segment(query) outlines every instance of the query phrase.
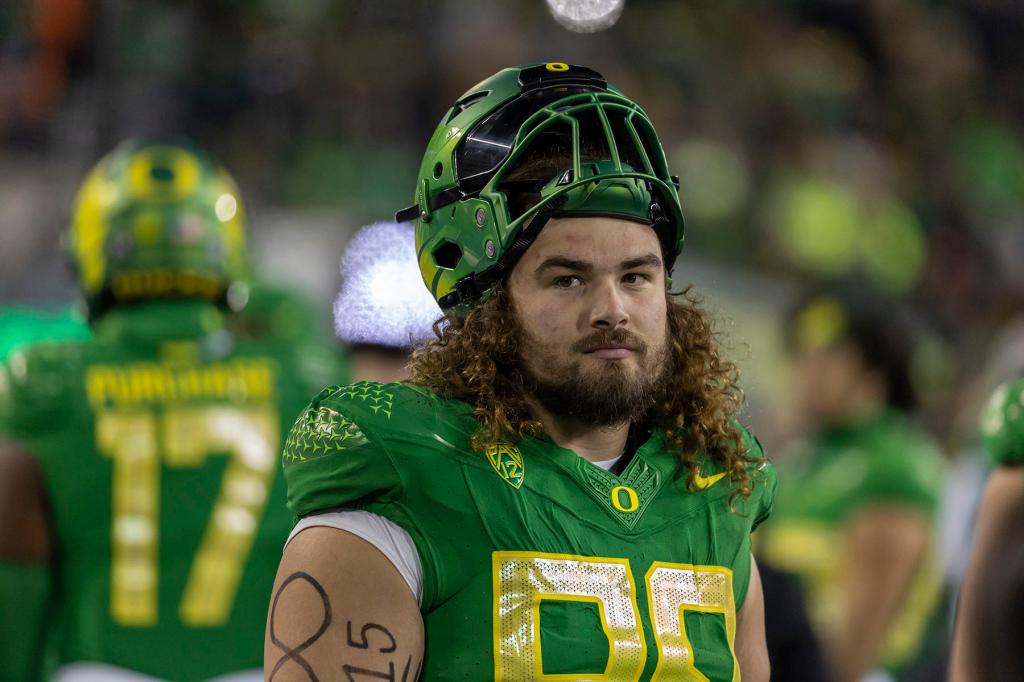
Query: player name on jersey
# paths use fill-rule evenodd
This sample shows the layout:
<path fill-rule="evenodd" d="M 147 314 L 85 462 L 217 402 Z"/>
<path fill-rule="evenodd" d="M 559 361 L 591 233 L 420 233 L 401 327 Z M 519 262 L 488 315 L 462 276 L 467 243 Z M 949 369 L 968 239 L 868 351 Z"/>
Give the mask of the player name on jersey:
<path fill-rule="evenodd" d="M 198 366 L 181 366 L 149 362 L 126 364 L 98 364 L 89 367 L 86 376 L 86 390 L 90 406 L 99 407 L 112 404 L 155 403 L 201 400 L 224 400 L 241 403 L 270 400 L 277 375 L 277 364 L 270 359 L 258 357 L 235 359 Z"/>

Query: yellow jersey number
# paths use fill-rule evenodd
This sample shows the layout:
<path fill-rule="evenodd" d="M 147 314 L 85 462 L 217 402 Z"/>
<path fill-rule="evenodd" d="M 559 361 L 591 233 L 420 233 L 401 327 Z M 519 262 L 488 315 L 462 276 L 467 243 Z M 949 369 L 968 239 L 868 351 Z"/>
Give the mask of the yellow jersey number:
<path fill-rule="evenodd" d="M 493 557 L 495 680 L 569 680 L 613 682 L 631 682 L 639 679 L 646 663 L 647 653 L 631 567 L 626 559 L 520 552 L 494 552 Z M 658 662 L 651 680 L 709 681 L 696 667 L 693 648 L 685 630 L 685 611 L 721 613 L 725 619 L 727 637 L 734 662 L 732 680 L 739 681 L 740 674 L 733 650 L 736 628 L 736 620 L 731 571 L 726 567 L 654 562 L 645 575 L 649 614 L 658 646 Z M 596 603 L 610 647 L 606 670 L 590 676 L 543 674 L 540 640 L 540 605 L 543 600 L 587 601 Z"/>
<path fill-rule="evenodd" d="M 279 417 L 272 407 L 205 406 L 172 408 L 160 414 L 145 408 L 108 409 L 97 413 L 96 429 L 98 450 L 113 461 L 111 592 L 110 610 L 114 621 L 123 626 L 147 627 L 157 624 L 160 481 L 161 468 L 194 468 L 204 466 L 209 453 L 230 453 L 220 490 L 193 562 L 179 606 L 179 618 L 190 627 L 220 626 L 228 620 L 245 563 L 250 553 L 276 470 L 276 450 L 279 440 Z"/>

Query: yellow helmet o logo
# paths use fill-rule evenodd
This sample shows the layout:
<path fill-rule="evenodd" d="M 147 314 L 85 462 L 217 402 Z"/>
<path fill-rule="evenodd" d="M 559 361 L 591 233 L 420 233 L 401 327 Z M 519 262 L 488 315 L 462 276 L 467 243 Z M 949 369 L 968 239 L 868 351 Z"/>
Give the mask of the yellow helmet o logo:
<path fill-rule="evenodd" d="M 613 507 L 621 512 L 628 513 L 636 511 L 639 506 L 639 501 L 638 496 L 635 490 L 628 486 L 621 485 L 611 489 L 611 499 Z M 623 501 L 623 495 L 625 498 L 625 504 Z"/>
<path fill-rule="evenodd" d="M 564 72 L 569 70 L 569 65 L 565 63 L 561 62 L 546 63 L 546 69 L 551 72 Z"/>
<path fill-rule="evenodd" d="M 190 196 L 198 187 L 202 172 L 199 161 L 190 153 L 180 148 L 169 146 L 156 146 L 139 151 L 131 161 L 127 170 L 128 181 L 132 192 L 137 198 L 160 201 L 180 201 Z"/>

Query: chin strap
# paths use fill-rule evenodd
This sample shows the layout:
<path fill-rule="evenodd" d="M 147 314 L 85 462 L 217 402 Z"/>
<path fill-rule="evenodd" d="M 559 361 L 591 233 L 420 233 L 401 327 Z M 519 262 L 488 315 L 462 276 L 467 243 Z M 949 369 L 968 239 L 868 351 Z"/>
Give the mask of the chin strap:
<path fill-rule="evenodd" d="M 520 230 L 515 240 L 494 265 L 483 272 L 468 275 L 459 280 L 452 291 L 441 298 L 438 303 L 442 310 L 447 310 L 455 306 L 475 302 L 503 278 L 507 275 L 536 238 L 542 228 L 561 208 L 565 202 L 565 197 L 555 199 L 536 214 L 524 228 Z"/>
<path fill-rule="evenodd" d="M 401 209 L 395 213 L 395 221 L 399 223 L 408 222 L 418 218 L 425 219 L 436 210 L 471 196 L 463 192 L 458 185 L 438 193 L 428 199 L 424 205 L 417 204 Z"/>

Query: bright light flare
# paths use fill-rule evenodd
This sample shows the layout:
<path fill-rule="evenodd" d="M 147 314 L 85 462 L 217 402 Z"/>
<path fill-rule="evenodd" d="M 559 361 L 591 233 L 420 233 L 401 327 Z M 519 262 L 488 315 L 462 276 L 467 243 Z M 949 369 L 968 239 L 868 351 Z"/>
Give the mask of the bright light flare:
<path fill-rule="evenodd" d="M 624 8 L 625 0 L 545 0 L 550 12 L 559 24 L 571 31 L 579 33 L 591 33 L 607 29 L 614 25 L 618 20 Z"/>
<path fill-rule="evenodd" d="M 412 347 L 432 337 L 432 323 L 443 315 L 422 281 L 416 256 L 413 225 L 390 222 L 380 222 L 363 227 L 350 241 L 341 260 L 341 287 L 334 304 L 335 331 L 338 338 L 349 344 L 369 344 L 400 348 Z"/>

